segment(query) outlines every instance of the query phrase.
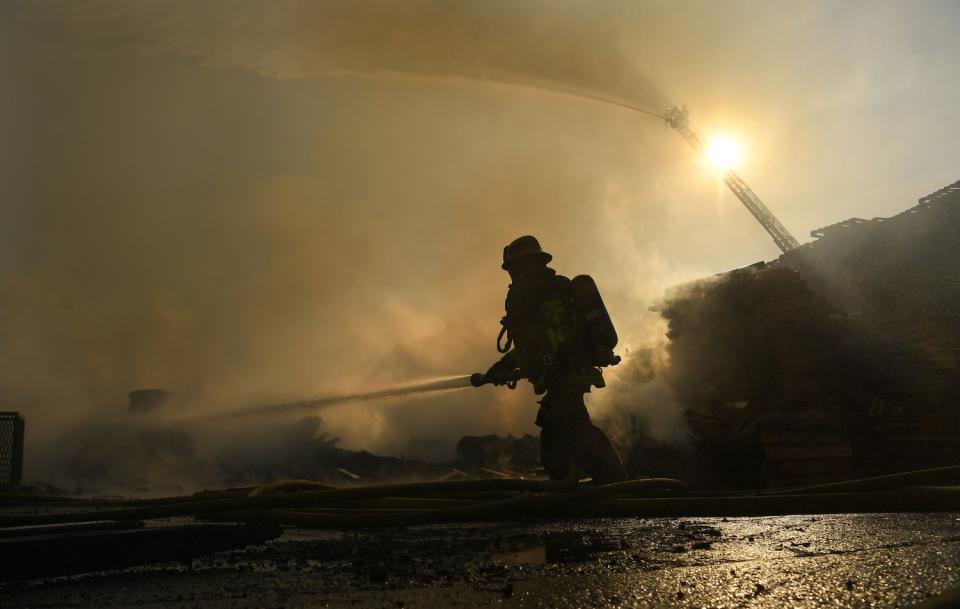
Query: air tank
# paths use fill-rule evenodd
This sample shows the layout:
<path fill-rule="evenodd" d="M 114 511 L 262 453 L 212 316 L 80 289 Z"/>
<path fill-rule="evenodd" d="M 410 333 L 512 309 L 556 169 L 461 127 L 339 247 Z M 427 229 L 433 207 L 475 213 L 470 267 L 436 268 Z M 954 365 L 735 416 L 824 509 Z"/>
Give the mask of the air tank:
<path fill-rule="evenodd" d="M 578 275 L 572 279 L 572 289 L 578 320 L 581 325 L 578 331 L 584 349 L 587 353 L 592 365 L 599 366 L 606 366 L 618 364 L 621 359 L 612 352 L 618 341 L 617 334 L 595 282 L 589 275 Z"/>

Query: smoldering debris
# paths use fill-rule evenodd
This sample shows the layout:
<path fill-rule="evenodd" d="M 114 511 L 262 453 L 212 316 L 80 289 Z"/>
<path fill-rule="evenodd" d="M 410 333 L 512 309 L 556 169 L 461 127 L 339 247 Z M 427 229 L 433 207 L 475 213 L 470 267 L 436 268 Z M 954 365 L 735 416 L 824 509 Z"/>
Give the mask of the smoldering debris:
<path fill-rule="evenodd" d="M 292 423 L 262 426 L 246 435 L 243 442 L 232 442 L 218 452 L 216 459 L 218 473 L 230 484 L 260 483 L 276 479 L 293 478 L 347 482 L 355 479 L 372 480 L 399 480 L 417 477 L 423 469 L 420 464 L 393 457 L 378 456 L 365 451 L 352 451 L 338 447 L 339 439 L 327 436 L 322 430 L 322 420 L 318 417 L 308 417 Z M 343 472 L 352 473 L 356 478 L 352 478 Z"/>
<path fill-rule="evenodd" d="M 954 278 L 960 270 L 960 255 L 954 236 L 960 229 L 960 186 L 959 182 L 920 200 L 920 205 L 894 217 L 869 221 L 856 219 L 815 232 L 818 240 L 769 264 L 762 263 L 675 288 L 658 308 L 669 324 L 667 352 L 670 363 L 663 376 L 683 406 L 691 429 L 701 483 L 746 488 L 803 484 L 950 464 L 960 460 L 960 414 L 955 407 L 960 365 L 960 327 Z"/>
<path fill-rule="evenodd" d="M 58 439 L 56 452 L 47 457 L 50 461 L 45 468 L 59 473 L 49 477 L 46 481 L 81 493 L 94 492 L 158 493 L 198 488 L 212 478 L 211 462 L 200 454 L 193 434 L 182 429 L 146 424 L 135 420 L 98 418 L 70 428 Z"/>
<path fill-rule="evenodd" d="M 110 420 L 100 419 L 69 429 L 58 442 L 59 448 L 46 469 L 61 472 L 45 481 L 70 492 L 85 494 L 111 493 L 147 495 L 235 485 L 257 485 L 284 478 L 304 478 L 341 483 L 355 481 L 399 480 L 426 477 L 447 471 L 449 467 L 339 448 L 339 439 L 324 433 L 322 420 L 314 416 L 292 421 L 258 419 L 257 423 L 218 432 L 215 428 L 167 424 L 136 417 Z"/>
<path fill-rule="evenodd" d="M 456 464 L 458 468 L 468 472 L 475 473 L 482 469 L 492 469 L 513 472 L 529 472 L 540 468 L 539 449 L 539 439 L 527 434 L 521 437 L 488 435 L 484 436 L 465 436 L 457 444 L 456 449 L 457 459 Z"/>
<path fill-rule="evenodd" d="M 323 420 L 318 416 L 289 421 L 259 418 L 255 423 L 216 432 L 211 428 L 174 426 L 136 417 L 111 421 L 101 420 L 70 430 L 61 441 L 63 476 L 49 480 L 63 492 L 83 494 L 132 494 L 145 495 L 221 487 L 254 486 L 282 479 L 309 479 L 339 485 L 348 484 L 442 479 L 454 477 L 541 477 L 538 440 L 532 436 L 466 436 L 457 443 L 456 452 L 427 460 L 382 455 L 342 448 L 339 439 L 324 432 Z"/>
<path fill-rule="evenodd" d="M 630 430 L 635 427 L 635 420 L 640 419 L 650 435 L 660 441 L 679 446 L 685 444 L 687 432 L 683 417 L 684 406 L 664 377 L 670 366 L 665 343 L 661 343 L 655 347 L 630 352 L 619 365 L 606 371 L 607 387 L 591 395 L 591 407 L 595 417 L 608 433 L 617 446 L 626 447 L 630 442 Z"/>
<path fill-rule="evenodd" d="M 689 430 L 684 414 L 686 407 L 666 377 L 671 365 L 666 341 L 662 337 L 650 347 L 628 351 L 620 364 L 605 371 L 607 387 L 589 395 L 591 416 L 595 423 L 605 431 L 620 454 L 628 473 L 634 476 L 662 476 L 689 478 L 692 449 Z"/>

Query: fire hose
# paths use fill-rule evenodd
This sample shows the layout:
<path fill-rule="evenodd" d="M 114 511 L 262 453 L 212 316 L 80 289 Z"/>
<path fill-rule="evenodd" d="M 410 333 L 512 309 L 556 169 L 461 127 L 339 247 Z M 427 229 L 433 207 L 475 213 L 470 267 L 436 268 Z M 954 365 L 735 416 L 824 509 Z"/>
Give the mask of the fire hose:
<path fill-rule="evenodd" d="M 211 520 L 266 522 L 312 528 L 356 528 L 462 522 L 537 521 L 552 518 L 762 516 L 797 514 L 960 511 L 960 487 L 950 485 L 960 484 L 960 465 L 876 477 L 823 486 L 751 492 L 690 492 L 682 481 L 658 478 L 634 480 L 607 485 L 516 479 L 450 481 L 335 488 L 309 481 L 278 482 L 258 489 L 240 489 L 155 500 L 97 501 L 76 500 L 76 511 L 5 515 L 0 518 L 0 527 L 111 520 L 122 521 L 188 516 Z M 0 494 L 0 505 L 68 505 L 49 497 Z"/>

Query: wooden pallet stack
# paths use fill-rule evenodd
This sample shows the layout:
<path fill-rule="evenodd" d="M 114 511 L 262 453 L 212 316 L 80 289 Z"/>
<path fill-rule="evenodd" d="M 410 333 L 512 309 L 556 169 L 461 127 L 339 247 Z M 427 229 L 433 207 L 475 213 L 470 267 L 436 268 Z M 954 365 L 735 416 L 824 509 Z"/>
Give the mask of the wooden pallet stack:
<path fill-rule="evenodd" d="M 852 462 L 853 453 L 850 445 L 841 435 L 834 433 L 817 433 L 763 432 L 761 438 L 764 454 L 764 479 L 766 488 L 801 486 L 849 479 L 853 471 Z"/>

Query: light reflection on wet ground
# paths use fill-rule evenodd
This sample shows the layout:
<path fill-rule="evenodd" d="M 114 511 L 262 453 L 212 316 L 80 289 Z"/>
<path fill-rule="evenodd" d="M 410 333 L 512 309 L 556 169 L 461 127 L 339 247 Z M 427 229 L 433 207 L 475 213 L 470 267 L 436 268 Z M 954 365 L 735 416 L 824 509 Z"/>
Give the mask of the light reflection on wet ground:
<path fill-rule="evenodd" d="M 322 607 L 504 606 L 511 607 L 600 606 L 643 607 L 905 607 L 960 584 L 956 565 L 960 566 L 960 520 L 956 514 L 840 515 L 745 518 L 592 520 L 529 525 L 484 525 L 440 526 L 356 532 L 287 531 L 280 541 L 258 548 L 219 555 L 195 562 L 191 571 L 179 565 L 166 565 L 10 587 L 0 593 L 0 606 L 81 606 L 257 607 L 261 606 Z"/>

